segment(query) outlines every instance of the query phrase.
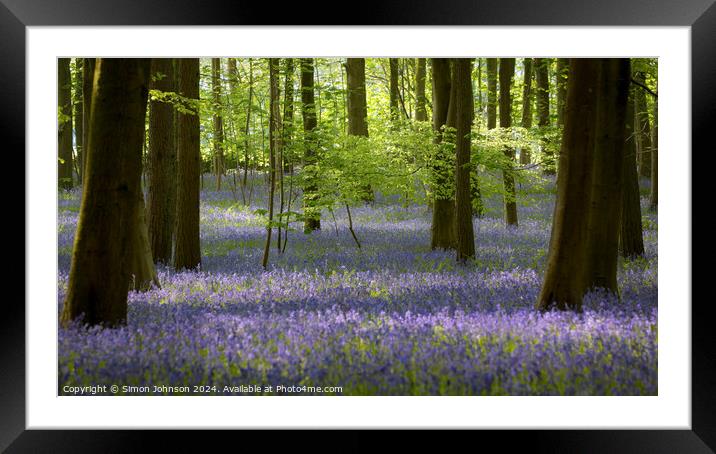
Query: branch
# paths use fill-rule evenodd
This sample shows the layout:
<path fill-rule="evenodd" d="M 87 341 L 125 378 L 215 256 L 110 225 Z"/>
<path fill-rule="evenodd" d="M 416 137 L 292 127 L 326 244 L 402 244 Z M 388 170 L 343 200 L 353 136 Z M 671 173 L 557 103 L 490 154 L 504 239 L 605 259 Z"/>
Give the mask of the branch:
<path fill-rule="evenodd" d="M 658 98 L 658 97 L 657 93 L 656 93 L 643 84 L 639 82 L 632 78 L 631 77 L 631 82 L 636 85 L 640 87 L 653 96 L 653 97 Z"/>

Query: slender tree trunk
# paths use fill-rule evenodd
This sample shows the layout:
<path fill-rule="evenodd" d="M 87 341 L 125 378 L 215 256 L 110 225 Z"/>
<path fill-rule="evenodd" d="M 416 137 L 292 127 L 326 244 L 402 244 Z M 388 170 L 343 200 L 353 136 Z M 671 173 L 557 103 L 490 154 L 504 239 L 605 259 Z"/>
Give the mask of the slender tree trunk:
<path fill-rule="evenodd" d="M 495 129 L 497 125 L 497 58 L 488 58 L 486 63 L 487 69 L 487 87 L 488 91 L 487 96 L 487 129 Z"/>
<path fill-rule="evenodd" d="M 646 98 L 643 88 L 637 87 L 634 98 L 635 104 L 635 124 L 637 132 L 637 147 L 639 167 L 639 176 L 648 178 L 651 178 L 651 129 Z M 644 85 L 646 84 L 645 75 L 641 72 L 635 72 L 634 79 Z"/>
<path fill-rule="evenodd" d="M 221 58 L 212 58 L 212 87 L 214 114 L 213 116 L 214 150 L 214 171 L 217 183 L 216 190 L 221 191 L 221 182 L 224 171 L 224 136 L 222 104 L 221 98 L 222 94 L 221 69 Z"/>
<path fill-rule="evenodd" d="M 366 86 L 365 79 L 365 59 L 361 58 L 348 58 L 346 62 L 346 68 L 348 92 L 348 134 L 353 136 L 368 137 Z M 370 184 L 362 186 L 362 192 L 361 197 L 364 202 L 370 202 L 374 201 L 374 194 Z"/>
<path fill-rule="evenodd" d="M 501 58 L 499 66 L 500 98 L 499 106 L 500 112 L 500 128 L 510 128 L 512 125 L 512 102 L 511 91 L 512 79 L 514 75 L 515 63 L 515 58 Z M 504 153 L 508 160 L 507 168 L 503 169 L 504 201 L 505 221 L 508 226 L 517 226 L 518 224 L 513 163 L 515 159 L 515 149 L 505 149 Z"/>
<path fill-rule="evenodd" d="M 521 126 L 526 129 L 530 129 L 532 126 L 532 105 L 533 101 L 532 82 L 533 77 L 532 58 L 523 58 L 524 70 L 523 78 L 522 109 Z M 523 147 L 520 151 L 520 165 L 526 165 L 531 162 L 530 155 L 530 151 L 527 147 Z"/>
<path fill-rule="evenodd" d="M 549 59 L 541 58 L 535 58 L 534 62 L 537 90 L 536 95 L 537 103 L 538 125 L 541 129 L 549 126 L 549 82 L 548 71 Z M 554 175 L 556 172 L 556 160 L 553 152 L 549 149 L 549 145 L 545 138 L 542 141 L 542 158 L 543 172 L 548 175 Z"/>
<path fill-rule="evenodd" d="M 90 125 L 92 96 L 92 92 L 94 80 L 94 72 L 96 63 L 96 59 L 84 58 L 82 65 L 83 69 L 82 74 L 82 95 L 83 103 L 82 107 L 83 111 L 82 128 L 82 142 L 87 148 Z M 87 153 L 83 153 L 81 164 L 82 173 L 84 176 L 84 170 L 86 166 L 86 159 Z"/>
<path fill-rule="evenodd" d="M 651 154 L 651 179 L 650 202 L 650 210 L 656 211 L 658 206 L 658 102 L 654 101 L 654 122 L 653 127 L 651 130 L 651 141 L 652 145 Z"/>
<path fill-rule="evenodd" d="M 301 59 L 301 91 L 303 124 L 305 141 L 304 154 L 304 171 L 306 175 L 306 183 L 303 189 L 304 207 L 304 232 L 309 233 L 320 228 L 320 215 L 318 185 L 314 167 L 317 161 L 317 145 L 314 131 L 317 127 L 316 108 L 314 98 L 314 72 L 313 59 Z"/>
<path fill-rule="evenodd" d="M 281 216 L 284 211 L 284 173 L 287 172 L 289 167 L 285 161 L 285 149 L 292 139 L 293 123 L 293 88 L 294 60 L 288 57 L 285 61 L 286 65 L 284 95 L 284 107 L 282 127 L 282 143 L 280 149 L 280 156 L 278 169 L 280 169 L 280 198 L 279 217 L 281 221 L 278 228 L 277 247 L 278 251 L 282 253 L 282 231 L 281 224 L 285 224 Z M 289 220 L 288 216 L 285 221 L 286 230 L 285 234 L 288 235 Z M 290 193 L 289 195 L 289 212 L 290 210 Z"/>
<path fill-rule="evenodd" d="M 179 113 L 177 126 L 178 130 L 177 153 L 177 206 L 176 210 L 174 266 L 177 270 L 186 269 L 195 269 L 200 266 L 201 261 L 199 216 L 200 198 L 200 178 L 201 167 L 200 144 L 199 140 L 200 128 L 198 110 L 195 114 Z M 179 77 L 179 94 L 198 103 L 199 97 L 199 59 L 191 58 L 178 59 Z"/>
<path fill-rule="evenodd" d="M 392 121 L 398 120 L 400 116 L 399 95 L 399 77 L 398 58 L 389 58 L 390 76 L 390 117 Z"/>
<path fill-rule="evenodd" d="M 426 98 L 425 92 L 426 70 L 426 58 L 417 58 L 416 81 L 416 115 L 415 117 L 416 121 L 427 121 Z"/>
<path fill-rule="evenodd" d="M 247 185 L 249 163 L 250 151 L 250 144 L 249 135 L 253 93 L 253 59 L 249 59 L 249 89 L 245 129 L 244 164 L 244 169 L 242 187 L 243 188 L 242 195 L 246 189 Z M 247 204 L 246 199 L 243 204 Z M 250 205 L 250 197 L 248 203 Z"/>
<path fill-rule="evenodd" d="M 477 115 L 479 118 L 483 118 L 483 106 L 482 83 L 482 58 L 476 58 L 477 66 L 477 82 L 478 102 Z"/>
<path fill-rule="evenodd" d="M 80 184 L 83 184 L 83 173 L 82 162 L 84 162 L 83 153 L 84 155 L 83 136 L 83 92 L 82 85 L 83 71 L 82 66 L 83 58 L 75 58 L 75 78 L 73 84 L 73 114 L 76 148 L 76 158 L 74 165 L 77 170 Z"/>
<path fill-rule="evenodd" d="M 75 241 L 67 295 L 64 304 L 60 322 L 65 326 L 82 315 L 85 324 L 116 326 L 126 322 L 131 260 L 135 257 L 132 238 L 137 229 L 135 216 L 141 191 L 140 183 L 142 167 L 141 158 L 150 68 L 150 59 L 97 59 L 96 89 L 93 98 L 91 126 L 87 143 L 87 157 L 84 186 L 78 226 Z"/>
<path fill-rule="evenodd" d="M 569 75 L 569 59 L 563 58 L 557 58 L 557 82 L 556 86 L 557 92 L 557 122 L 558 126 L 564 126 L 564 117 L 566 98 L 567 83 Z"/>
<path fill-rule="evenodd" d="M 431 249 L 455 249 L 457 245 L 457 238 L 455 217 L 454 182 L 453 171 L 455 159 L 455 152 L 443 143 L 443 129 L 447 122 L 451 89 L 451 72 L 449 59 L 431 59 L 432 63 L 433 111 L 433 127 L 435 131 L 436 156 L 431 164 L 434 182 L 432 187 L 433 197 L 433 208 L 431 230 Z"/>
<path fill-rule="evenodd" d="M 633 90 L 630 90 L 630 98 L 627 106 L 625 122 L 625 132 L 623 172 L 623 188 L 621 201 L 620 238 L 620 249 L 624 257 L 640 256 L 644 253 L 642 225 L 642 217 L 640 203 L 640 195 L 636 162 L 636 147 L 635 143 Z"/>
<path fill-rule="evenodd" d="M 58 110 L 61 116 L 58 120 L 58 178 L 60 187 L 67 189 L 71 189 L 74 185 L 73 171 L 72 120 L 72 98 L 70 64 L 70 58 L 59 58 L 57 62 L 58 66 Z"/>
<path fill-rule="evenodd" d="M 453 60 L 452 89 L 455 95 L 451 97 L 451 102 L 455 101 L 456 133 L 456 224 L 457 246 L 457 259 L 459 263 L 475 257 L 474 232 L 473 231 L 470 184 L 470 137 L 474 105 L 473 100 L 471 76 L 471 59 L 459 58 Z"/>
<path fill-rule="evenodd" d="M 280 96 L 278 84 L 279 58 L 269 58 L 270 88 L 270 99 L 269 154 L 269 159 L 270 179 L 267 233 L 262 263 L 262 267 L 266 270 L 268 267 L 274 209 L 274 198 L 277 172 L 280 171 L 276 157 L 280 148 Z"/>
<path fill-rule="evenodd" d="M 148 234 L 153 258 L 155 262 L 170 264 L 172 259 L 173 239 L 177 199 L 177 159 L 175 138 L 174 109 L 173 104 L 151 99 L 149 106 L 149 168 L 148 203 Z M 152 76 L 151 87 L 162 92 L 176 92 L 174 64 L 174 59 L 158 58 L 152 60 Z"/>
<path fill-rule="evenodd" d="M 565 123 L 560 158 L 560 171 L 552 234 L 544 283 L 537 306 L 543 310 L 552 308 L 581 310 L 583 293 L 594 287 L 601 287 L 616 293 L 616 271 L 621 191 L 621 184 L 628 86 L 630 68 L 629 59 L 571 59 L 570 64 L 570 80 L 568 86 Z"/>

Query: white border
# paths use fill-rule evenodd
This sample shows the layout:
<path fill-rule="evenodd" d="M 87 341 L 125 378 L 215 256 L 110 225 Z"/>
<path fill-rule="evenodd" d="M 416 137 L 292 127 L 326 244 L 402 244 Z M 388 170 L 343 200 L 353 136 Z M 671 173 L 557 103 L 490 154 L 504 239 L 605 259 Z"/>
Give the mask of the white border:
<path fill-rule="evenodd" d="M 690 278 L 690 197 L 691 136 L 690 27 L 200 27 L 27 27 L 27 35 L 27 216 L 29 236 L 27 243 L 27 428 L 130 428 L 343 427 L 626 428 L 690 428 L 691 365 L 690 332 L 691 301 Z M 60 56 L 229 56 L 564 56 L 617 57 L 654 56 L 659 58 L 659 116 L 660 174 L 659 265 L 659 395 L 655 397 L 201 397 L 56 397 L 57 364 L 56 255 L 57 246 L 56 165 L 56 58 Z"/>

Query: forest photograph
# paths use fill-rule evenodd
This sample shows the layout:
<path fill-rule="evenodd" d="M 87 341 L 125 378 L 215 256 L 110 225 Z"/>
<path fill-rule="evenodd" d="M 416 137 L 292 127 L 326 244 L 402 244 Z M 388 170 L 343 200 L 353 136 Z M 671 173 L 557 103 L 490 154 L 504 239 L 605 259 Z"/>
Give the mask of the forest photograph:
<path fill-rule="evenodd" d="M 448 58 L 414 57 L 345 57 L 57 58 L 57 394 L 61 396 L 300 396 L 599 396 L 658 395 L 658 58 L 567 58 L 553 56 Z"/>

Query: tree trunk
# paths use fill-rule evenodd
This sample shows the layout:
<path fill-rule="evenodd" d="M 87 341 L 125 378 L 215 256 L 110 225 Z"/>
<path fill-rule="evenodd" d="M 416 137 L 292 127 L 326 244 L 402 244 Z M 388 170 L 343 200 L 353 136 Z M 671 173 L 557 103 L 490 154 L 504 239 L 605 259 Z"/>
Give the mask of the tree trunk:
<path fill-rule="evenodd" d="M 497 58 L 487 58 L 486 66 L 487 74 L 487 91 L 488 89 L 487 98 L 487 129 L 495 129 L 497 125 Z"/>
<path fill-rule="evenodd" d="M 58 66 L 58 109 L 59 113 L 58 124 L 58 174 L 59 186 L 65 189 L 70 189 L 74 186 L 73 171 L 72 120 L 72 107 L 70 62 L 70 58 L 59 58 L 57 62 Z"/>
<path fill-rule="evenodd" d="M 177 126 L 178 130 L 177 153 L 177 201 L 175 231 L 175 243 L 174 266 L 177 270 L 188 269 L 197 269 L 201 262 L 199 212 L 200 204 L 200 182 L 201 162 L 199 137 L 200 131 L 200 124 L 198 110 L 194 113 L 179 113 Z M 193 58 L 178 59 L 179 77 L 179 95 L 199 103 L 199 59 Z"/>
<path fill-rule="evenodd" d="M 174 106 L 170 103 L 152 100 L 149 105 L 149 171 L 148 200 L 148 236 L 154 262 L 171 264 L 177 197 L 177 156 L 175 139 Z M 157 58 L 152 60 L 152 75 L 151 88 L 163 92 L 176 92 L 174 59 Z"/>
<path fill-rule="evenodd" d="M 587 243 L 586 280 L 587 289 L 602 288 L 618 294 L 616 275 L 619 238 L 620 201 L 622 189 L 623 155 L 625 135 L 626 107 L 631 76 L 629 59 L 601 59 L 600 78 L 598 90 L 594 162 L 592 178 L 591 201 L 589 208 L 588 239 Z"/>
<path fill-rule="evenodd" d="M 416 121 L 427 121 L 426 98 L 425 92 L 426 70 L 426 58 L 417 58 L 416 81 L 416 115 L 415 117 Z"/>
<path fill-rule="evenodd" d="M 282 146 L 280 148 L 279 166 L 278 166 L 280 178 L 280 199 L 279 216 L 283 214 L 285 202 L 284 187 L 284 173 L 289 171 L 290 167 L 285 160 L 285 155 L 284 151 L 286 147 L 292 141 L 294 108 L 293 105 L 293 87 L 294 61 L 291 57 L 284 60 L 286 64 L 284 91 L 284 106 L 281 137 Z M 277 239 L 277 248 L 280 253 L 282 250 L 282 228 L 279 224 Z M 288 235 L 289 219 L 288 216 L 285 221 L 281 218 L 280 219 L 285 226 L 286 230 L 285 234 Z"/>
<path fill-rule="evenodd" d="M 82 135 L 82 142 L 87 148 L 90 126 L 91 111 L 92 101 L 92 92 L 94 80 L 94 72 L 97 59 L 83 58 L 82 86 L 83 112 Z M 82 169 L 83 176 L 86 165 L 86 157 L 88 153 L 84 153 L 82 156 L 82 160 L 80 166 Z"/>
<path fill-rule="evenodd" d="M 523 86 L 522 101 L 523 102 L 522 111 L 521 126 L 526 129 L 530 129 L 532 126 L 532 106 L 533 98 L 532 85 L 533 71 L 531 58 L 523 58 L 524 70 Z M 520 165 L 526 165 L 531 162 L 529 149 L 527 147 L 523 147 L 520 151 Z"/>
<path fill-rule="evenodd" d="M 639 167 L 639 176 L 648 178 L 651 178 L 651 131 L 648 108 L 645 94 L 642 88 L 638 87 L 635 91 L 635 125 L 637 133 L 637 147 Z M 644 85 L 646 84 L 644 72 L 637 72 L 634 76 L 635 80 Z"/>
<path fill-rule="evenodd" d="M 622 168 L 629 67 L 629 59 L 578 59 L 571 59 L 565 119 L 560 157 L 560 172 L 557 185 L 557 197 L 545 278 L 537 306 L 541 311 L 552 308 L 581 310 L 583 294 L 592 287 L 603 287 L 616 292 L 616 267 Z"/>
<path fill-rule="evenodd" d="M 455 214 L 454 187 L 452 172 L 455 160 L 455 152 L 442 144 L 443 135 L 442 131 L 447 122 L 451 89 L 450 59 L 432 59 L 433 115 L 433 127 L 435 131 L 436 156 L 431 165 L 433 176 L 433 208 L 431 230 L 431 249 L 455 249 L 457 245 Z"/>
<path fill-rule="evenodd" d="M 389 58 L 390 76 L 390 117 L 392 121 L 397 121 L 400 117 L 399 94 L 399 77 L 398 58 Z"/>
<path fill-rule="evenodd" d="M 538 126 L 544 128 L 549 126 L 549 82 L 548 71 L 549 59 L 541 58 L 535 58 L 534 62 L 537 90 L 536 96 L 537 102 Z M 550 149 L 546 139 L 542 139 L 542 159 L 543 173 L 553 176 L 556 172 L 556 158 Z"/>
<path fill-rule="evenodd" d="M 314 98 L 314 74 L 313 59 L 305 59 L 301 60 L 301 90 L 303 125 L 305 141 L 304 154 L 304 171 L 306 175 L 306 183 L 303 189 L 304 207 L 304 232 L 309 233 L 320 228 L 320 216 L 318 184 L 313 167 L 317 161 L 317 145 L 314 131 L 317 127 L 316 108 Z"/>
<path fill-rule="evenodd" d="M 629 257 L 642 255 L 644 251 L 640 198 L 636 160 L 636 151 L 634 126 L 633 94 L 634 90 L 630 90 L 630 95 L 626 110 L 623 172 L 623 188 L 621 202 L 620 237 L 620 249 L 623 257 Z"/>
<path fill-rule="evenodd" d="M 217 192 L 221 190 L 221 182 L 224 171 L 224 133 L 223 122 L 222 103 L 221 58 L 212 58 L 212 81 L 213 109 L 214 113 L 213 118 L 214 160 L 213 158 L 214 170 L 217 184 L 216 188 Z"/>
<path fill-rule="evenodd" d="M 365 59 L 361 58 L 348 58 L 346 62 L 346 67 L 348 94 L 348 134 L 355 136 L 368 137 L 367 110 L 366 85 L 365 82 Z M 370 202 L 374 201 L 374 194 L 370 184 L 362 186 L 361 199 L 365 202 Z"/>
<path fill-rule="evenodd" d="M 651 161 L 651 180 L 650 203 L 650 211 L 656 211 L 658 206 L 658 102 L 654 101 L 654 123 L 651 132 L 652 135 L 651 140 L 652 144 Z"/>
<path fill-rule="evenodd" d="M 136 196 L 130 220 L 130 225 L 131 229 L 129 250 L 130 252 L 129 264 L 130 280 L 130 289 L 138 291 L 146 291 L 152 288 L 152 286 L 160 287 L 152 256 L 152 252 L 149 240 L 147 225 L 145 214 L 146 213 L 143 192 L 140 187 L 136 192 Z"/>
<path fill-rule="evenodd" d="M 83 59 L 79 58 L 75 58 L 75 78 L 73 84 L 73 114 L 76 148 L 76 159 L 74 163 L 78 173 L 79 183 L 82 184 L 83 180 L 83 170 L 82 163 L 84 160 L 83 156 L 84 152 L 83 139 L 83 97 L 82 82 L 83 72 L 82 65 Z"/>
<path fill-rule="evenodd" d="M 274 209 L 274 199 L 276 180 L 276 174 L 280 171 L 276 157 L 280 152 L 281 129 L 280 124 L 280 96 L 278 82 L 279 58 L 269 58 L 269 65 L 270 84 L 269 125 L 269 162 L 270 178 L 267 234 L 262 263 L 262 267 L 266 270 L 268 266 L 268 261 L 270 250 Z"/>
<path fill-rule="evenodd" d="M 557 82 L 556 86 L 557 92 L 557 122 L 558 126 L 564 126 L 564 116 L 566 100 L 566 90 L 569 73 L 569 59 L 561 58 L 557 58 Z"/>
<path fill-rule="evenodd" d="M 510 128 L 512 125 L 512 102 L 511 91 L 512 79 L 514 75 L 515 63 L 515 58 L 501 58 L 499 66 L 500 99 L 499 103 L 500 117 L 500 128 Z M 504 152 L 509 161 L 503 171 L 504 199 L 505 223 L 509 226 L 518 226 L 513 162 L 515 159 L 515 149 L 505 149 Z"/>
<path fill-rule="evenodd" d="M 593 164 L 596 109 L 596 93 L 598 82 L 599 61 L 595 59 L 572 59 L 570 62 L 572 71 L 567 92 L 567 100 L 560 155 L 560 172 L 557 182 L 557 193 L 546 269 L 537 307 L 541 310 L 547 310 L 551 308 L 581 310 L 582 298 L 585 291 L 584 277 L 585 257 L 585 244 L 588 236 L 587 231 L 588 211 L 590 200 L 590 184 Z"/>
<path fill-rule="evenodd" d="M 137 230 L 135 215 L 141 193 L 142 150 L 150 68 L 150 59 L 97 59 L 96 88 L 93 99 L 87 154 L 85 180 L 67 293 L 61 317 L 63 326 L 83 315 L 85 324 L 115 326 L 127 322 L 127 298 L 131 261 L 134 257 L 132 236 Z"/>
<path fill-rule="evenodd" d="M 472 220 L 470 181 L 470 158 L 471 150 L 470 137 L 474 106 L 473 101 L 471 75 L 471 59 L 463 58 L 453 59 L 453 69 L 451 90 L 454 94 L 451 98 L 451 103 L 455 101 L 456 143 L 456 223 L 457 245 L 457 262 L 463 262 L 475 257 L 474 235 Z"/>

